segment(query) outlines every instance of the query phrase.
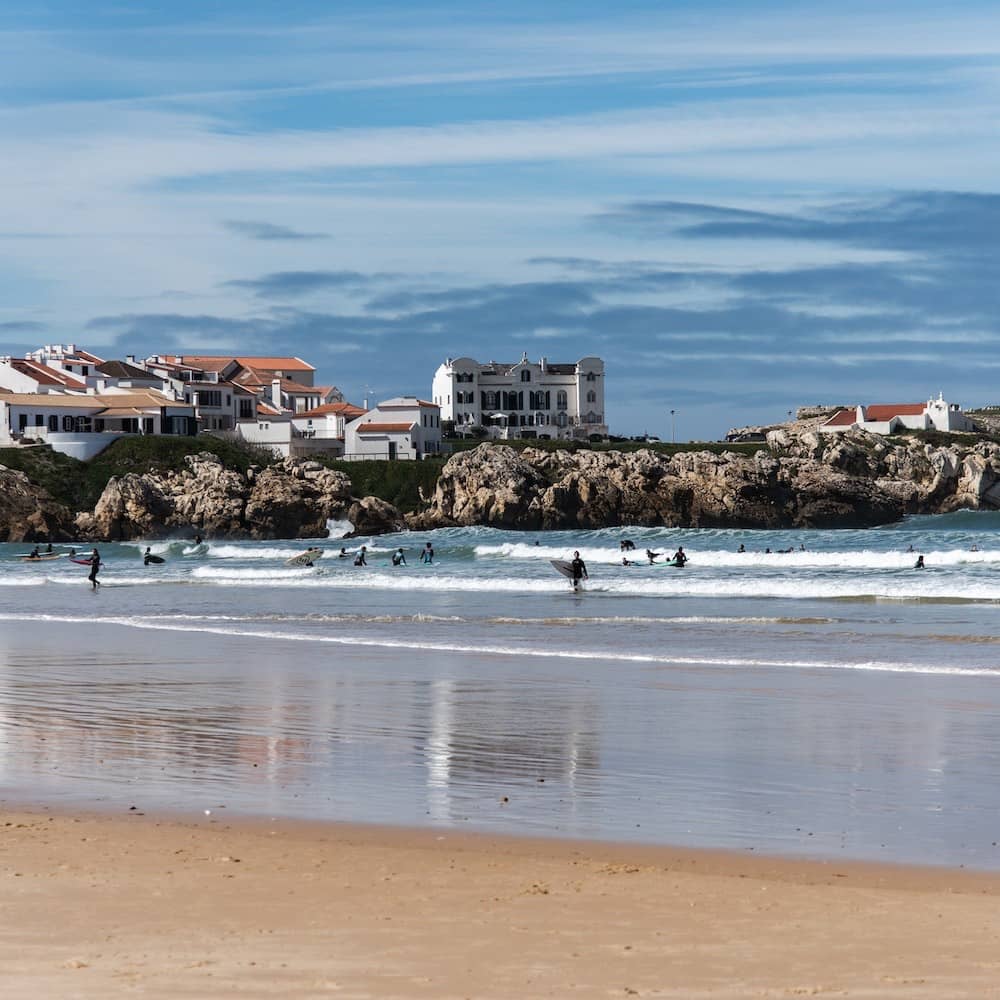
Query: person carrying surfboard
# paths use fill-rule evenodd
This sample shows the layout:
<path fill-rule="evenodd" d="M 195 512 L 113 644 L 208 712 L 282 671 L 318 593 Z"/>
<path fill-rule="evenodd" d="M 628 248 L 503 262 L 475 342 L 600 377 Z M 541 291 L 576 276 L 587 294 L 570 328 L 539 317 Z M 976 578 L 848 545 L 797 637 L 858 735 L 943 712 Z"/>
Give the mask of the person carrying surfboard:
<path fill-rule="evenodd" d="M 589 578 L 584 561 L 581 559 L 579 551 L 574 551 L 574 557 L 570 564 L 572 572 L 572 585 L 574 590 L 579 589 L 581 581 Z"/>
<path fill-rule="evenodd" d="M 91 569 L 88 578 L 92 584 L 92 590 L 97 590 L 100 584 L 97 578 L 101 563 L 101 559 L 96 546 L 92 551 L 90 562 Z"/>

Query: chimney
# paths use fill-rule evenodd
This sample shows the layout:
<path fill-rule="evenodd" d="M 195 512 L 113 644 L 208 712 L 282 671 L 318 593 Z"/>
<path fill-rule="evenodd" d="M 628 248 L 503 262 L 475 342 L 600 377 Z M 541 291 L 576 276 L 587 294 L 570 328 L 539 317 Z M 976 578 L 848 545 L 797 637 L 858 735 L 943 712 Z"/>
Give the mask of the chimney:
<path fill-rule="evenodd" d="M 281 378 L 273 378 L 271 384 L 271 402 L 274 407 L 279 410 L 282 408 L 281 391 Z"/>
<path fill-rule="evenodd" d="M 134 366 L 136 364 L 136 360 L 134 355 L 126 355 L 125 360 L 126 363 Z"/>
<path fill-rule="evenodd" d="M 540 360 L 540 369 L 543 374 L 547 371 L 547 358 L 543 356 Z"/>

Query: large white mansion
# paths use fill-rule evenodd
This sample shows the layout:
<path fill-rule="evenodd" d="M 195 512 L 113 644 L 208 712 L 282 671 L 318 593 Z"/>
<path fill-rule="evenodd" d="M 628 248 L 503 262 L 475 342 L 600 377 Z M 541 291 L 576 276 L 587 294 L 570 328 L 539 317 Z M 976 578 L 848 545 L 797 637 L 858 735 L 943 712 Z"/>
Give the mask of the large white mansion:
<path fill-rule="evenodd" d="M 441 420 L 452 421 L 458 434 L 482 427 L 492 436 L 502 438 L 587 439 L 591 434 L 607 437 L 604 402 L 604 363 L 600 358 L 586 357 L 569 364 L 553 364 L 543 357 L 537 362 L 530 362 L 525 353 L 517 364 L 481 363 L 467 357 L 446 360 L 436 371 L 433 382 L 433 401 L 441 408 Z"/>

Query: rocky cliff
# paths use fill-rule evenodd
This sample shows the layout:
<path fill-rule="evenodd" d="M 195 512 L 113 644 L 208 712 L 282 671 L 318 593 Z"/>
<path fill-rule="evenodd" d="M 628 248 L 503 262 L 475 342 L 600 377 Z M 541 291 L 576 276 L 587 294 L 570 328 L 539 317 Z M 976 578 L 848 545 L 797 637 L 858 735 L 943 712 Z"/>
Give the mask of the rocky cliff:
<path fill-rule="evenodd" d="M 445 466 L 426 511 L 407 518 L 413 528 L 476 524 L 519 529 L 592 528 L 629 524 L 704 527 L 862 527 L 892 522 L 907 513 L 932 513 L 964 508 L 1000 508 L 1000 445 L 987 441 L 938 447 L 913 439 L 891 444 L 864 431 L 829 437 L 795 425 L 771 431 L 757 454 L 691 452 L 668 456 L 645 450 L 632 453 L 518 451 L 502 446 L 485 446 L 454 456 Z"/>
<path fill-rule="evenodd" d="M 246 475 L 226 468 L 214 454 L 204 453 L 186 457 L 179 472 L 129 474 L 109 480 L 93 512 L 82 512 L 76 516 L 76 535 L 81 539 L 110 540 L 163 537 L 179 531 L 200 533 L 214 538 L 287 538 L 324 536 L 328 518 L 345 518 L 359 503 L 352 496 L 349 477 L 310 461 L 286 460 L 278 465 L 262 469 L 251 468 Z M 402 525 L 402 517 L 391 507 L 369 514 L 367 529 L 392 530 Z"/>
<path fill-rule="evenodd" d="M 0 466 L 0 541 L 11 542 L 61 540 L 68 540 L 74 536 L 73 515 L 69 510 L 56 502 L 42 489 L 32 484 L 24 473 Z"/>

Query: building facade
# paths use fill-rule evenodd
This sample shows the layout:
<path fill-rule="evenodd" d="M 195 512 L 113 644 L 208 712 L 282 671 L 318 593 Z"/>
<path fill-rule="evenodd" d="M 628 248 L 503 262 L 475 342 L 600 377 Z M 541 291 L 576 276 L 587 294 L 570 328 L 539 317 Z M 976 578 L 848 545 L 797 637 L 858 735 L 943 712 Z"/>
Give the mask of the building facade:
<path fill-rule="evenodd" d="M 882 435 L 889 435 L 904 430 L 972 431 L 976 429 L 974 423 L 963 413 L 959 404 L 946 402 L 940 393 L 938 399 L 931 399 L 924 403 L 876 404 L 841 409 L 817 428 L 822 433 L 841 433 L 851 429 L 859 429 Z"/>
<path fill-rule="evenodd" d="M 426 456 L 434 456 L 441 453 L 441 409 L 436 404 L 413 397 L 397 397 L 380 403 L 357 418 L 345 424 L 344 457 L 349 460 L 393 460 L 408 459 L 419 460 Z"/>
<path fill-rule="evenodd" d="M 517 364 L 481 363 L 467 357 L 446 360 L 436 371 L 433 382 L 432 399 L 441 409 L 441 420 L 452 422 L 457 433 L 463 434 L 483 429 L 492 437 L 502 438 L 587 439 L 592 435 L 607 436 L 608 430 L 605 415 L 604 361 L 596 357 L 586 357 L 572 364 L 550 363 L 545 357 L 531 363 L 525 353 Z"/>

